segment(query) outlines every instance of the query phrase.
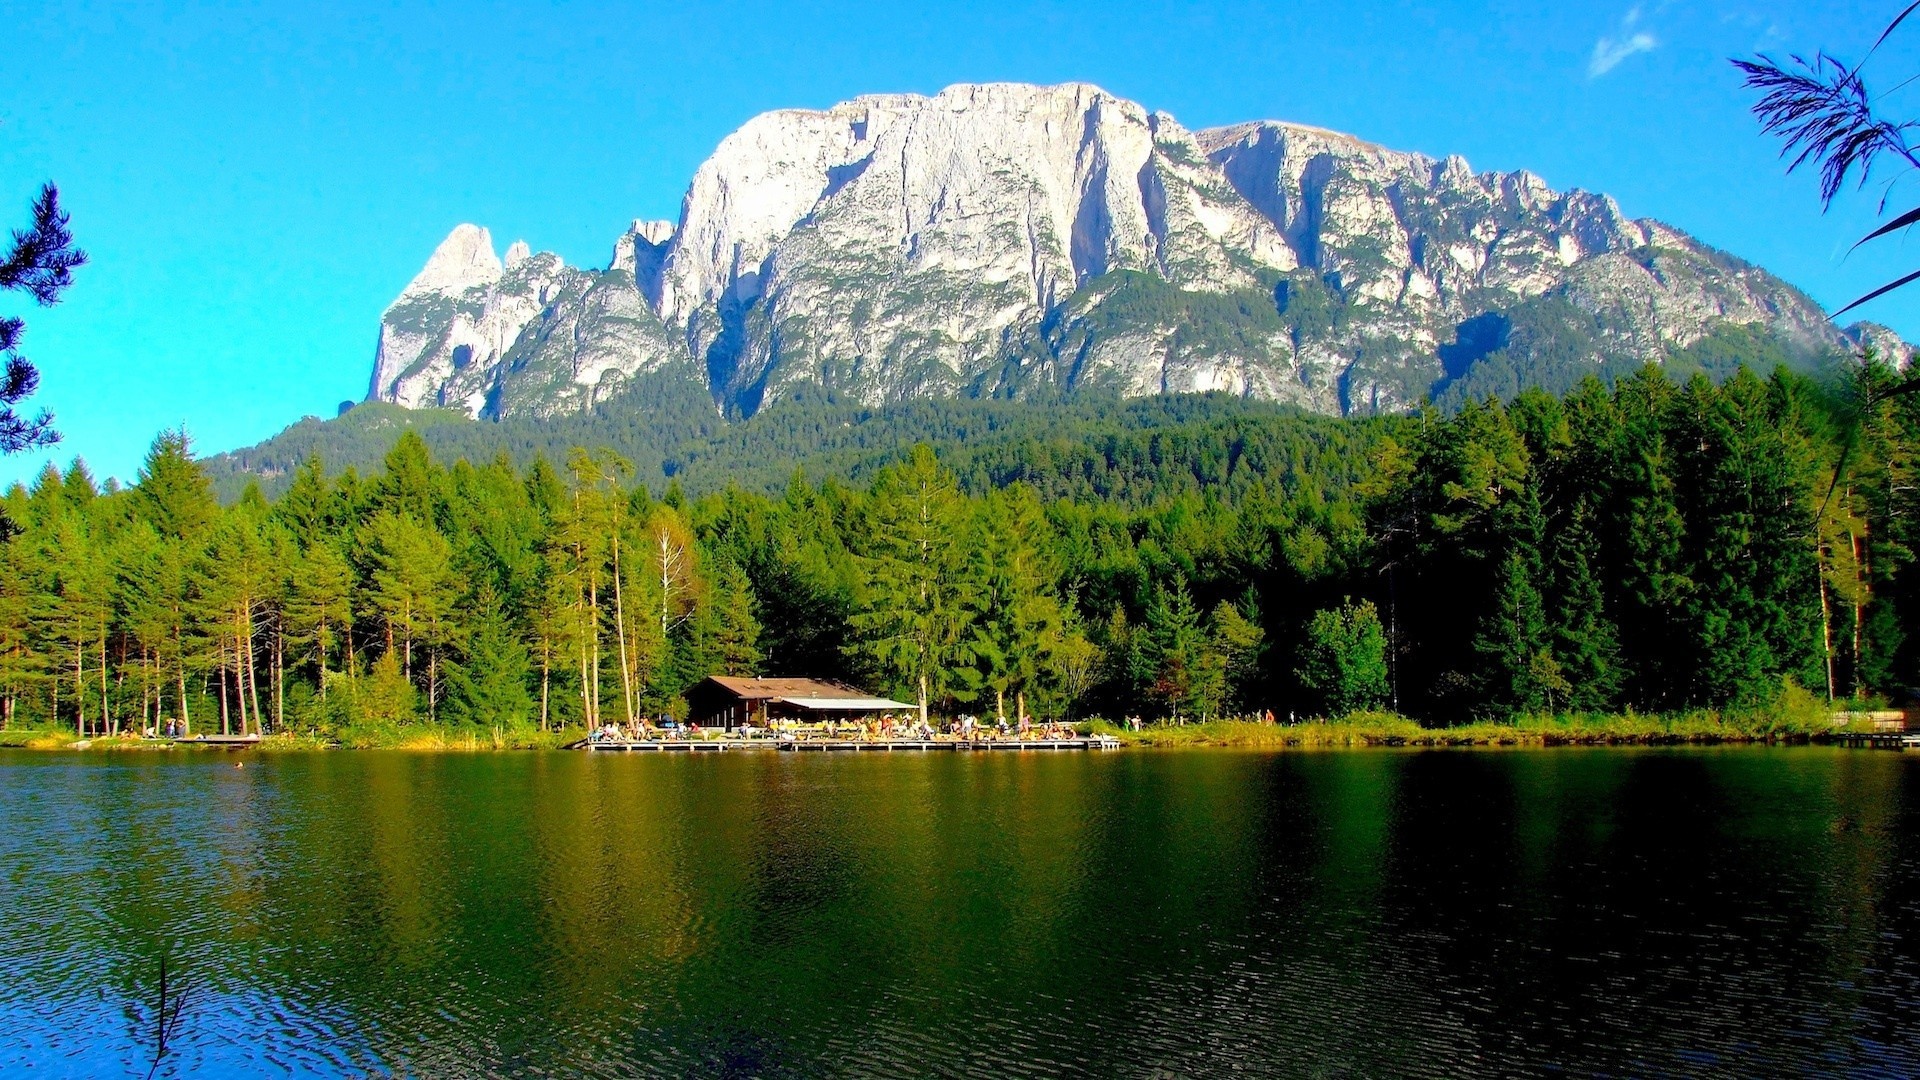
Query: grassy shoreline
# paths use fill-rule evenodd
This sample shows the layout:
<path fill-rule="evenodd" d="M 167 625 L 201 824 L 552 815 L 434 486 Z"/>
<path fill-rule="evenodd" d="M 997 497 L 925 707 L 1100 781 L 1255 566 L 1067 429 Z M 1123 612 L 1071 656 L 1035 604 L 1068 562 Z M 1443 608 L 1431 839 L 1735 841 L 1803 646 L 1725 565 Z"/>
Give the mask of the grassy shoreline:
<path fill-rule="evenodd" d="M 1449 727 L 1428 727 L 1406 717 L 1384 713 L 1363 713 L 1336 719 L 1272 725 L 1236 720 L 1148 727 L 1136 733 L 1099 721 L 1091 729 L 1135 745 L 1154 747 L 1209 746 L 1262 748 L 1584 746 L 1639 745 L 1704 745 L 1804 743 L 1839 732 L 1824 715 L 1758 711 L 1737 713 L 1703 712 L 1655 715 L 1627 714 L 1569 714 L 1517 717 L 1507 721 L 1484 721 Z"/>
<path fill-rule="evenodd" d="M 1111 735 L 1129 746 L 1145 748 L 1228 747 L 1259 749 L 1397 747 L 1476 747 L 1785 744 L 1806 743 L 1846 731 L 1830 723 L 1824 702 L 1817 709 L 1805 707 L 1722 712 L 1704 711 L 1675 714 L 1569 714 L 1526 716 L 1447 727 L 1428 727 L 1406 717 L 1388 713 L 1360 713 L 1339 718 L 1288 724 L 1266 724 L 1243 720 L 1153 725 L 1136 732 L 1101 719 L 1076 724 L 1083 733 Z M 332 749 L 394 749 L 456 753 L 560 748 L 586 735 L 579 729 L 552 732 L 413 726 L 401 728 L 348 728 L 333 738 L 316 733 L 267 735 L 253 748 L 265 751 Z M 119 738 L 76 739 L 72 731 L 38 728 L 0 730 L 0 748 L 55 750 L 159 750 L 176 745 L 162 740 Z"/>

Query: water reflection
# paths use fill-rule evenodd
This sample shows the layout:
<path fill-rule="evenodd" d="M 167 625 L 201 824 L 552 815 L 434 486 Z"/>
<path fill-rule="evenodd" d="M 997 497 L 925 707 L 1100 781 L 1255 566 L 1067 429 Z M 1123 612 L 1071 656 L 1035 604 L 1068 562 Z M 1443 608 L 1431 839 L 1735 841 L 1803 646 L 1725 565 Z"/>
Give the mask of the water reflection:
<path fill-rule="evenodd" d="M 1800 750 L 873 756 L 747 754 L 682 757 L 350 753 L 232 757 L 209 755 L 0 755 L 0 1070 L 58 1076 L 145 1075 L 157 958 L 165 950 L 193 979 L 183 1033 L 162 1075 L 280 1072 L 313 1075 L 1200 1075 L 1235 1069 L 1277 1075 L 1904 1073 L 1920 1068 L 1920 1041 L 1901 1020 L 1920 1004 L 1910 760 L 1897 754 Z"/>

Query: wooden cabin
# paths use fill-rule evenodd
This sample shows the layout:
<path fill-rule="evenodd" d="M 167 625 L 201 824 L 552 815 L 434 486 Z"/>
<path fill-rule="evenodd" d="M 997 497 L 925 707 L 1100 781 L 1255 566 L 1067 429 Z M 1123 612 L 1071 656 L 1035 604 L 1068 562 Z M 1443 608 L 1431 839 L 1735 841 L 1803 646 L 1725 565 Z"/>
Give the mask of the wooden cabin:
<path fill-rule="evenodd" d="M 796 678 L 741 678 L 725 676 L 709 676 L 685 691 L 689 721 L 701 726 L 731 730 L 747 723 L 762 728 L 773 720 L 790 719 L 808 723 L 852 719 L 879 713 L 917 712 L 917 706 L 877 696 L 838 682 Z"/>

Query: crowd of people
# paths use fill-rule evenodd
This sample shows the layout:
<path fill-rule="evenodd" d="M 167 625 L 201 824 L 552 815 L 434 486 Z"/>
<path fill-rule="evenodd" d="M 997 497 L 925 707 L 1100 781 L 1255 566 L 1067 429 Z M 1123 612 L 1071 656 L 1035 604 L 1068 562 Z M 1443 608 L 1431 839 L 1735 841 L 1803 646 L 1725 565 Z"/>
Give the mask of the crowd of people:
<path fill-rule="evenodd" d="M 870 741 L 916 740 L 926 741 L 1056 740 L 1080 737 L 1072 724 L 1059 721 L 1039 722 L 1024 716 L 1011 721 L 1004 716 L 990 722 L 975 715 L 962 715 L 938 725 L 911 715 L 882 715 L 811 723 L 790 719 L 774 719 L 764 726 L 742 725 L 731 733 L 744 739 L 771 737 L 780 740 L 824 739 Z M 711 737 L 712 731 L 694 723 L 681 724 L 670 716 L 659 719 L 641 718 L 632 725 L 610 722 L 593 731 L 588 740 L 595 743 Z"/>

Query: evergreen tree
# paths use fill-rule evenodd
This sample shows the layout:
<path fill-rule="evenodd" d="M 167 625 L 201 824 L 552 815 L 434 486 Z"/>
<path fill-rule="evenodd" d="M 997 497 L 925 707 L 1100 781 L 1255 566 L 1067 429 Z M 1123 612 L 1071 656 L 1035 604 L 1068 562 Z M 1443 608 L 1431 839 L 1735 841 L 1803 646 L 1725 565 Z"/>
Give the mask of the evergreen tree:
<path fill-rule="evenodd" d="M 872 488 L 867 584 L 863 606 L 852 622 L 861 635 L 860 648 L 878 664 L 892 686 L 910 688 L 924 721 L 932 703 L 965 691 L 956 674 L 969 659 L 967 589 L 961 571 L 964 553 L 958 543 L 962 506 L 953 475 L 938 463 L 929 447 L 916 445 L 907 462 L 882 472 Z"/>
<path fill-rule="evenodd" d="M 528 687 L 531 674 L 528 653 L 497 598 L 489 587 L 484 587 L 474 606 L 471 628 L 463 643 L 459 659 L 449 665 L 448 715 L 453 721 L 483 728 L 510 729 L 530 724 L 535 715 L 535 703 Z"/>
<path fill-rule="evenodd" d="M 1182 713 L 1208 715 L 1218 709 L 1225 693 L 1225 661 L 1202 628 L 1200 614 L 1183 579 L 1176 578 L 1171 586 L 1157 585 L 1140 632 L 1134 637 L 1140 668 L 1148 677 L 1147 694 L 1177 719 Z"/>
<path fill-rule="evenodd" d="M 428 705 L 431 716 L 438 689 L 438 662 L 441 651 L 451 638 L 448 618 L 457 586 L 452 572 L 450 544 L 435 529 L 411 516 L 383 510 L 369 522 L 367 537 L 370 586 L 366 593 L 371 612 L 384 626 L 387 652 L 397 652 L 403 677 L 414 681 L 416 647 L 426 650 Z"/>
<path fill-rule="evenodd" d="M 287 628 L 291 641 L 311 658 L 315 669 L 315 683 L 322 701 L 327 697 L 329 662 L 343 636 L 351 631 L 353 574 L 348 561 L 332 543 L 321 540 L 304 550 L 291 562 L 285 583 Z"/>
<path fill-rule="evenodd" d="M 32 206 L 32 223 L 29 228 L 12 232 L 12 244 L 0 266 L 0 291 L 22 290 L 43 306 L 52 306 L 71 283 L 71 271 L 87 262 L 87 255 L 76 246 L 68 226 L 69 218 L 59 205 L 57 188 L 51 183 L 44 185 Z M 38 387 L 38 371 L 17 351 L 25 326 L 19 317 L 0 317 L 0 409 L 0 455 L 48 445 L 58 440 L 50 414 L 43 410 L 30 420 L 15 411 Z"/>
<path fill-rule="evenodd" d="M 1492 610 L 1483 618 L 1473 646 L 1481 661 L 1477 666 L 1483 708 L 1495 709 L 1496 715 L 1537 711 L 1545 704 L 1547 691 L 1540 680 L 1559 669 L 1551 657 L 1551 643 L 1541 585 L 1544 574 L 1540 552 L 1544 523 L 1535 487 L 1529 483 L 1501 506 L 1499 527 L 1507 543 L 1496 581 Z"/>

